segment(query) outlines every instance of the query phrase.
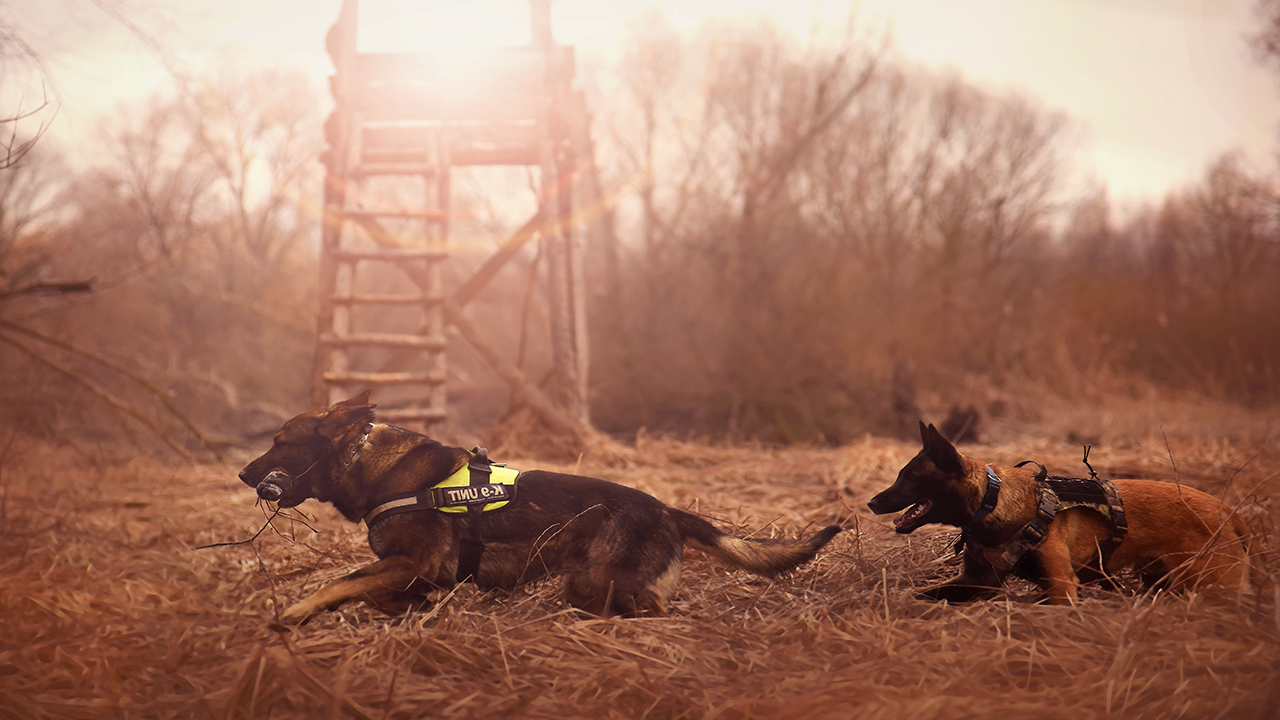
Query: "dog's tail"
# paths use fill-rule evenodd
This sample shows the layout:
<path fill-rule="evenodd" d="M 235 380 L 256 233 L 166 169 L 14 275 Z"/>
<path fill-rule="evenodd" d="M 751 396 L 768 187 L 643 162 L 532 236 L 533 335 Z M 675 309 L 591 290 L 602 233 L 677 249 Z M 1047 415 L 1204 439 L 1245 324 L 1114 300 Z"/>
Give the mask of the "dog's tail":
<path fill-rule="evenodd" d="M 704 519 L 677 509 L 671 509 L 674 520 L 686 544 L 714 556 L 733 567 L 771 578 L 776 577 L 807 562 L 843 528 L 837 525 L 831 525 L 807 538 L 795 540 L 771 539 L 746 539 L 724 533 Z"/>

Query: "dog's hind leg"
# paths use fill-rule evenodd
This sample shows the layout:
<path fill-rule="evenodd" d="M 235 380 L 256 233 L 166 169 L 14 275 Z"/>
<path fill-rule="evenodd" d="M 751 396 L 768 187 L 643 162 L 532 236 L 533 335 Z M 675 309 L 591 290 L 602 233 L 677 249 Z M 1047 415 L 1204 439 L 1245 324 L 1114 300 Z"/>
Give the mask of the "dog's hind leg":
<path fill-rule="evenodd" d="M 678 586 L 682 575 L 682 560 L 678 556 L 671 561 L 666 569 L 655 578 L 646 583 L 644 587 L 636 596 L 633 602 L 634 611 L 636 615 L 659 617 L 665 617 L 667 613 L 667 602 Z"/>
<path fill-rule="evenodd" d="M 647 582 L 634 571 L 616 568 L 599 568 L 565 573 L 564 586 L 564 599 L 571 605 L 585 612 L 604 617 L 622 616 L 627 617 L 667 617 L 667 601 L 679 582 L 682 570 L 681 560 L 677 557 L 672 560 L 665 570 Z"/>

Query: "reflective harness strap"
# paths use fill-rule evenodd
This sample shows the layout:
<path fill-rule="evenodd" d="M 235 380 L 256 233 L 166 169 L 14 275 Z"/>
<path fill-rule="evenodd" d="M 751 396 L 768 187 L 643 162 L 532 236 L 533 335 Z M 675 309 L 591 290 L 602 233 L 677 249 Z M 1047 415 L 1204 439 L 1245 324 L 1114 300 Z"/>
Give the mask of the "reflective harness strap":
<path fill-rule="evenodd" d="M 455 579 L 460 583 L 469 580 L 474 581 L 484 549 L 484 545 L 480 530 L 480 522 L 483 505 L 473 504 L 467 507 L 467 514 L 470 531 L 468 536 L 462 539 Z M 477 446 L 471 451 L 472 456 L 468 464 L 470 475 L 470 487 L 475 488 L 489 485 L 491 471 L 491 462 L 487 454 L 487 449 Z"/>
<path fill-rule="evenodd" d="M 473 506 L 479 506 L 486 512 L 501 509 L 515 498 L 518 488 L 519 473 L 500 464 L 491 464 L 491 473 L 499 476 L 501 482 L 491 482 L 487 485 L 475 486 L 471 484 L 470 467 L 465 465 L 440 484 L 418 491 L 391 496 L 368 512 L 363 519 L 369 528 L 391 516 L 403 513 L 435 510 L 450 514 L 465 514 Z M 467 473 L 464 485 L 461 475 Z M 496 474 L 492 472 L 494 468 L 500 469 Z"/>

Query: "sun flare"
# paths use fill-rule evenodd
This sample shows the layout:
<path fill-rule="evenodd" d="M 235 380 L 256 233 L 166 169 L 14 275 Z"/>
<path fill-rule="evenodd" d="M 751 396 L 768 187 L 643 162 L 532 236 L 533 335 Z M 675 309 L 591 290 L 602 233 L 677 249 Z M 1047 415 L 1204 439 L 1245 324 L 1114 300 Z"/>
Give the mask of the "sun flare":
<path fill-rule="evenodd" d="M 527 0 L 450 0 L 426 2 L 407 0 L 362 0 L 359 4 L 358 52 L 449 52 L 499 47 L 526 46 L 531 42 L 531 10 Z"/>

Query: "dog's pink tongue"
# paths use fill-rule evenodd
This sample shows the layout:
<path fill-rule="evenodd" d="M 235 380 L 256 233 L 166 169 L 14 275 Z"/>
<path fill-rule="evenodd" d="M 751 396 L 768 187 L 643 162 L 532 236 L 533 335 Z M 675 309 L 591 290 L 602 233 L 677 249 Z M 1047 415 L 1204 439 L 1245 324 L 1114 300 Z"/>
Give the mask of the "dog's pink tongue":
<path fill-rule="evenodd" d="M 906 512 L 895 521 L 895 529 L 900 529 L 910 526 L 929 509 L 930 503 L 926 501 L 911 506 Z"/>

